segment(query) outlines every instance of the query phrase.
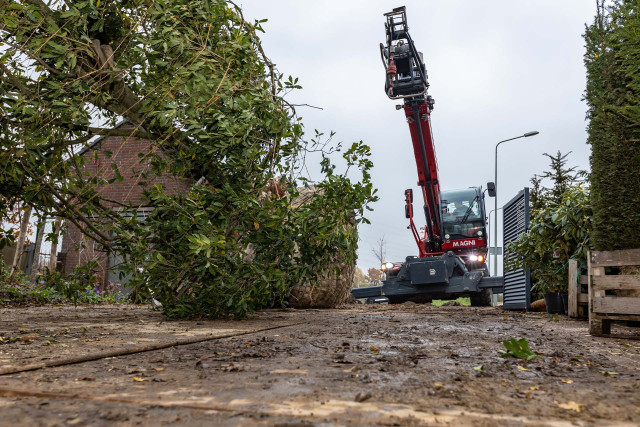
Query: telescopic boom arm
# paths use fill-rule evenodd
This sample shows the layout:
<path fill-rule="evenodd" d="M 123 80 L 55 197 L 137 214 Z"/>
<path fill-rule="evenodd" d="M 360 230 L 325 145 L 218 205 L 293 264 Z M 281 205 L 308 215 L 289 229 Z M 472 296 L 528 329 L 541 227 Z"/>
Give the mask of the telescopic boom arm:
<path fill-rule="evenodd" d="M 419 258 L 441 254 L 442 211 L 440 205 L 440 189 L 438 177 L 438 171 L 430 119 L 434 104 L 433 98 L 427 94 L 428 84 L 426 68 L 422 58 L 422 53 L 417 51 L 409 32 L 406 17 L 406 8 L 403 6 L 385 14 L 387 20 L 385 24 L 386 34 L 386 45 L 380 44 L 381 56 L 386 72 L 385 92 L 390 99 L 402 99 L 404 104 L 396 109 L 403 108 L 409 125 L 414 151 L 418 175 L 418 184 L 422 190 L 424 209 L 427 224 L 423 237 L 418 234 L 412 218 L 413 206 L 407 206 L 406 211 L 410 221 L 410 225 L 419 249 Z M 413 197 L 406 196 L 407 205 L 411 204 Z"/>

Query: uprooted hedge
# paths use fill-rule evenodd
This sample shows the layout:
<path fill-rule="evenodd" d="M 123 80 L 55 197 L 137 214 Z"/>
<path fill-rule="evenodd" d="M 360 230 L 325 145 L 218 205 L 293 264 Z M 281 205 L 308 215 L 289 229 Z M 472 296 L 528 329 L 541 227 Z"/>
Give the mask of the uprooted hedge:
<path fill-rule="evenodd" d="M 24 202 L 50 217 L 60 216 L 79 226 L 87 236 L 123 258 L 122 274 L 132 274 L 137 293 L 161 300 L 166 313 L 173 316 L 245 316 L 248 312 L 282 301 L 296 282 L 316 279 L 336 258 L 352 266 L 357 245 L 356 227 L 369 203 L 377 199 L 370 181 L 369 148 L 360 141 L 344 152 L 341 162 L 346 170 L 340 174 L 329 153 L 337 148 L 320 133 L 306 140 L 301 120 L 283 96 L 299 87 L 296 79 L 283 77 L 265 55 L 258 36 L 262 22 L 245 22 L 241 10 L 230 1 L 205 0 L 150 2 L 145 0 L 57 2 L 9 1 L 0 10 L 0 41 L 4 52 L 0 59 L 0 176 L 0 187 L 10 203 Z M 116 163 L 104 166 L 112 170 L 110 179 L 82 174 L 85 159 L 79 151 L 98 135 L 144 138 L 154 142 L 133 168 L 122 171 Z M 146 189 L 144 204 L 156 208 L 144 223 L 136 221 L 135 206 L 117 206 L 101 197 L 99 187 L 116 182 L 132 172 Z M 193 183 L 187 192 L 175 195 L 146 183 L 166 173 Z M 322 152 L 322 176 L 313 183 L 301 177 L 312 152 Z M 314 187 L 311 198 L 299 206 L 292 203 L 301 187 Z M 112 128 L 123 117 L 133 128 Z"/>

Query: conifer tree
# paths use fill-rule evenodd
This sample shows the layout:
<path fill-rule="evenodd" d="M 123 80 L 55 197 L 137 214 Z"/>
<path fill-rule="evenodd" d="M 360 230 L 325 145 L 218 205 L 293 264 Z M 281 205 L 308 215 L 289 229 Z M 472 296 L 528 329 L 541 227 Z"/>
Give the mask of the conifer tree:
<path fill-rule="evenodd" d="M 548 178 L 552 181 L 553 187 L 547 190 L 548 200 L 558 204 L 562 199 L 564 194 L 570 186 L 576 183 L 582 176 L 586 175 L 586 172 L 577 170 L 577 166 L 571 167 L 566 167 L 567 159 L 571 151 L 563 155 L 559 149 L 555 156 L 546 153 L 542 154 L 550 159 L 550 170 L 543 173 L 540 177 L 541 179 Z"/>

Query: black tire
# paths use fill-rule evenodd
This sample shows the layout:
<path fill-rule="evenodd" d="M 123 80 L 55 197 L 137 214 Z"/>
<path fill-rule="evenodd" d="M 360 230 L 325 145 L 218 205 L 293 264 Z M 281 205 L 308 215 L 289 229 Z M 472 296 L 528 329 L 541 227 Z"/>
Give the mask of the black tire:
<path fill-rule="evenodd" d="M 484 289 L 479 292 L 475 292 L 470 294 L 470 302 L 472 307 L 490 307 L 492 304 L 492 293 L 491 289 Z"/>

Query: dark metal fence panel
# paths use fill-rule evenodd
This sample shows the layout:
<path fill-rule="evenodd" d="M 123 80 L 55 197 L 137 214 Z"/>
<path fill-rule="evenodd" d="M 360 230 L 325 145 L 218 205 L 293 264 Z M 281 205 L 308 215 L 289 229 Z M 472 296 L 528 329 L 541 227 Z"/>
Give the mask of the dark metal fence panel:
<path fill-rule="evenodd" d="M 528 231 L 530 217 L 529 206 L 529 189 L 525 187 L 523 190 L 503 207 L 503 231 L 504 263 L 516 255 L 507 249 L 507 244 L 518 237 L 522 233 Z M 531 301 L 531 283 L 530 271 L 521 269 L 509 271 L 505 269 L 504 274 L 504 296 L 503 309 L 529 309 Z"/>

